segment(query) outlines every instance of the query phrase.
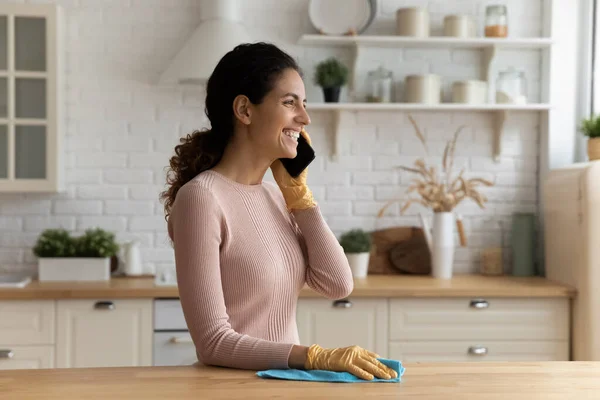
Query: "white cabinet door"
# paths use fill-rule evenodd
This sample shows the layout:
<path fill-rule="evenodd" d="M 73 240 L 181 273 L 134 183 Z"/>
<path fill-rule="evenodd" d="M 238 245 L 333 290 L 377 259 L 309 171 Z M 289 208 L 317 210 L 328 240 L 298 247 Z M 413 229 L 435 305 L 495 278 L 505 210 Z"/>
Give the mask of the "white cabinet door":
<path fill-rule="evenodd" d="M 61 53 L 61 14 L 59 6 L 51 4 L 17 4 L 5 3 L 0 5 L 0 192 L 54 192 L 61 189 L 60 152 L 60 135 L 64 128 L 60 125 L 62 104 L 59 92 L 62 86 L 61 73 L 63 68 L 60 61 Z"/>
<path fill-rule="evenodd" d="M 325 299 L 299 298 L 297 312 L 297 323 L 301 344 L 308 346 L 315 343 L 328 348 L 358 345 L 368 350 L 376 352 L 383 357 L 387 357 L 388 349 L 388 303 L 386 298 L 370 299 L 360 298 L 334 301 Z"/>
<path fill-rule="evenodd" d="M 98 367 L 121 366 L 149 366 L 152 362 L 152 299 L 131 299 L 126 300 L 57 300 L 57 367 Z"/>
<path fill-rule="evenodd" d="M 55 338 L 55 304 L 54 300 L 7 300 L 5 301 L 0 301 L 0 348 L 15 345 L 27 345 L 54 344 Z"/>
<path fill-rule="evenodd" d="M 54 346 L 0 346 L 0 370 L 21 369 L 31 369 L 54 368 Z"/>

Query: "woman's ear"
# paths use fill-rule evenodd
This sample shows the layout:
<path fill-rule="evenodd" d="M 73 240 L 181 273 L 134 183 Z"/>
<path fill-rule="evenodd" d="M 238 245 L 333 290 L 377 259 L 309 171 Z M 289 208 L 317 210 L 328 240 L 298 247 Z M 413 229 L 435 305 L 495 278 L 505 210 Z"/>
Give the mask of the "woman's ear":
<path fill-rule="evenodd" d="M 233 104 L 233 111 L 236 118 L 245 125 L 249 125 L 251 121 L 251 103 L 247 96 L 239 95 L 235 97 Z"/>

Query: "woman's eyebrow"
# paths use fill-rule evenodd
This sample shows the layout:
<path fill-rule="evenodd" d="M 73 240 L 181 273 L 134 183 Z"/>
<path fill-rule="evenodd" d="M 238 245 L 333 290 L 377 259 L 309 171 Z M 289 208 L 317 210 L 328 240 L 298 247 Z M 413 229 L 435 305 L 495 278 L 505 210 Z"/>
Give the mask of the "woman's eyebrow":
<path fill-rule="evenodd" d="M 300 99 L 298 95 L 294 93 L 290 92 L 289 92 L 284 95 L 281 97 L 286 97 L 290 96 L 294 98 L 294 99 L 299 101 Z M 303 102 L 306 102 L 306 99 L 303 99 Z"/>

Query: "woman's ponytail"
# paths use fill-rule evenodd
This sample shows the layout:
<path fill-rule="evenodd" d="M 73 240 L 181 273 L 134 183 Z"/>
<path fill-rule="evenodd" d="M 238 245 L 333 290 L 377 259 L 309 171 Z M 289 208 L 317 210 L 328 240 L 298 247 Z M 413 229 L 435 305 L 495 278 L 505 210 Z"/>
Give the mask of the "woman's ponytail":
<path fill-rule="evenodd" d="M 180 143 L 174 147 L 175 155 L 170 158 L 170 168 L 167 174 L 167 184 L 169 188 L 161 193 L 160 198 L 164 203 L 165 219 L 168 219 L 178 191 L 184 185 L 200 173 L 211 168 L 218 163 L 223 155 L 228 139 L 228 135 L 219 133 L 212 130 L 207 130 L 199 131 L 197 130 L 180 139 Z"/>

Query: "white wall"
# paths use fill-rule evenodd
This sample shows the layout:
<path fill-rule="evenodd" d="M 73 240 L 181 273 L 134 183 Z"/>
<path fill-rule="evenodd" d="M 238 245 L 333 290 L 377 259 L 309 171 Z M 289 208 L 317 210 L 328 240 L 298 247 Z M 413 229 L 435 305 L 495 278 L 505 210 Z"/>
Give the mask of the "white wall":
<path fill-rule="evenodd" d="M 158 76 L 195 27 L 198 20 L 197 2 L 192 0 L 60 0 L 66 14 L 66 140 L 67 192 L 59 195 L 0 195 L 0 269 L 36 269 L 31 247 L 42 229 L 61 227 L 80 233 L 86 228 L 98 226 L 115 231 L 120 241 L 139 237 L 144 247 L 143 256 L 148 268 L 172 262 L 172 250 L 168 247 L 162 206 L 157 200 L 164 183 L 164 170 L 178 137 L 206 124 L 203 112 L 203 93 L 195 89 L 167 89 L 154 86 Z M 417 223 L 414 207 L 406 216 L 399 216 L 398 207 L 394 207 L 379 221 L 375 216 L 379 208 L 390 198 L 402 195 L 411 177 L 400 173 L 394 166 L 410 163 L 422 154 L 405 113 L 381 112 L 344 113 L 342 122 L 345 130 L 340 162 L 331 162 L 327 156 L 331 148 L 331 138 L 328 134 L 331 114 L 314 110 L 309 131 L 319 155 L 309 171 L 309 183 L 331 227 L 338 234 L 354 226 L 369 229 Z M 539 115 L 535 112 L 511 113 L 503 142 L 504 152 L 499 163 L 491 161 L 492 115 L 487 113 L 421 113 L 412 113 L 424 131 L 438 162 L 446 141 L 460 124 L 468 124 L 457 148 L 457 166 L 466 168 L 469 175 L 484 177 L 496 181 L 496 187 L 483 190 L 490 200 L 485 210 L 466 202 L 460 209 L 464 217 L 470 246 L 458 250 L 456 272 L 476 272 L 480 248 L 486 245 L 500 243 L 502 236 L 494 221 L 504 222 L 504 246 L 509 246 L 510 215 L 516 211 L 536 211 L 538 200 Z M 295 43 L 301 33 L 315 33 L 308 20 L 308 0 L 252 0 L 243 2 L 244 22 L 256 39 L 275 42 L 298 58 L 305 71 L 309 101 L 322 101 L 321 91 L 311 83 L 314 63 L 334 53 L 349 61 L 350 51 L 300 47 Z M 382 57 L 384 66 L 393 69 L 396 81 L 409 73 L 435 72 L 446 76 L 446 88 L 454 79 L 479 77 L 479 53 L 468 51 L 387 50 L 367 52 L 358 70 L 364 72 L 377 66 L 376 57 Z M 431 8 L 434 32 L 439 32 L 443 16 L 448 13 L 468 13 L 481 18 L 486 0 L 380 0 L 378 18 L 367 33 L 394 34 L 394 11 L 401 6 L 423 5 Z M 539 36 L 543 27 L 541 0 L 508 0 L 512 36 Z M 532 101 L 539 100 L 540 56 L 536 51 L 523 53 L 501 53 L 503 65 L 513 65 L 526 69 Z"/>

